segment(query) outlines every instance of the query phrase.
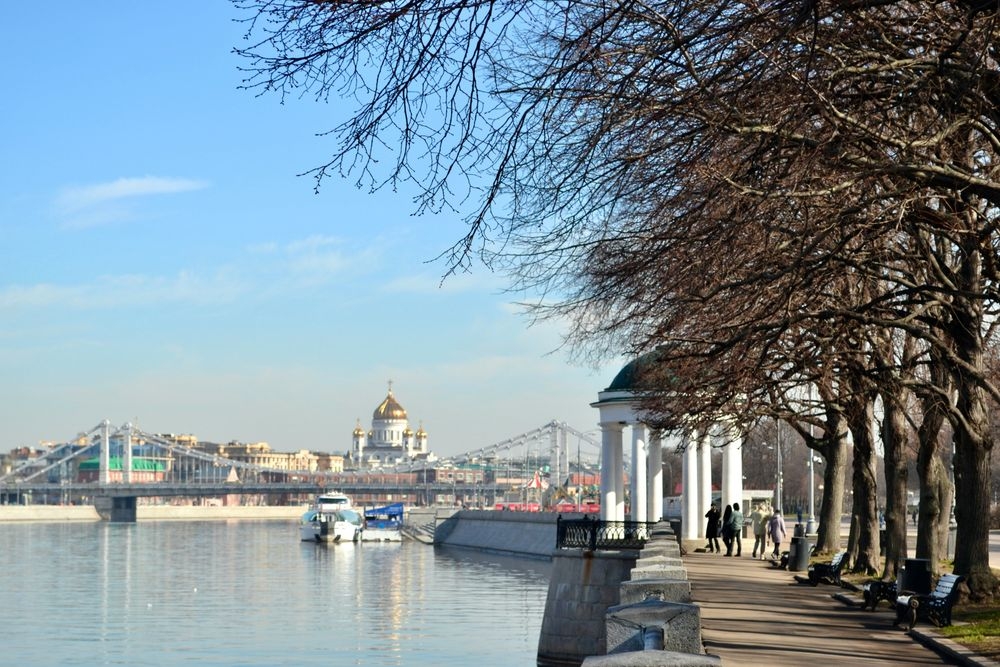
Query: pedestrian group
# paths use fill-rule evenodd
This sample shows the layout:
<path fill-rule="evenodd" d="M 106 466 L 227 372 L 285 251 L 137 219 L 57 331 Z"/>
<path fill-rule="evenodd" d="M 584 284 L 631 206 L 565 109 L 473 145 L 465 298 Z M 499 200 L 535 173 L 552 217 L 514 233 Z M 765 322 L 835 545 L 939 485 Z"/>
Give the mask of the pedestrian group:
<path fill-rule="evenodd" d="M 731 557 L 735 548 L 735 557 L 742 556 L 742 532 L 744 524 L 744 518 L 738 502 L 728 506 L 721 512 L 714 502 L 706 514 L 706 535 L 708 542 L 705 548 L 709 553 L 722 553 L 719 542 L 720 535 L 726 548 L 725 556 Z M 769 509 L 768 502 L 755 503 L 749 518 L 754 538 L 752 558 L 765 560 L 768 542 L 774 545 L 770 556 L 774 559 L 779 559 L 781 554 L 780 547 L 786 536 L 785 522 L 779 508 Z"/>

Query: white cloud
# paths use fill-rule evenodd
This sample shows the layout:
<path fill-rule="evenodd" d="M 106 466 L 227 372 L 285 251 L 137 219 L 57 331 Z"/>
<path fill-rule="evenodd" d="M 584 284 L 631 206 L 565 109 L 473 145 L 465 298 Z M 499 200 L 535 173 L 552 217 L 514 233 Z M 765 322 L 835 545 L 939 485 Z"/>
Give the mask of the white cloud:
<path fill-rule="evenodd" d="M 245 286 L 226 271 L 220 271 L 210 276 L 199 276 L 189 272 L 183 271 L 171 277 L 155 277 L 140 275 L 103 276 L 90 283 L 69 286 L 49 284 L 23 285 L 10 285 L 0 289 L 0 309 L 66 307 L 82 310 L 112 308 L 127 306 L 135 307 L 177 302 L 198 303 L 204 305 L 230 302 L 246 291 Z"/>
<path fill-rule="evenodd" d="M 503 279 L 496 274 L 479 273 L 475 274 L 462 273 L 444 278 L 438 274 L 425 273 L 400 276 L 387 282 L 382 286 L 382 290 L 389 293 L 422 295 L 437 294 L 450 294 L 470 292 L 486 292 L 497 295 L 501 293 L 505 286 Z"/>
<path fill-rule="evenodd" d="M 208 186 L 207 182 L 191 179 L 145 176 L 141 177 L 121 178 L 110 182 L 81 186 L 71 186 L 60 191 L 55 200 L 55 210 L 57 215 L 64 220 L 64 225 L 73 228 L 88 228 L 135 218 L 134 213 L 121 203 L 126 200 L 156 195 L 171 194 L 199 190 Z"/>

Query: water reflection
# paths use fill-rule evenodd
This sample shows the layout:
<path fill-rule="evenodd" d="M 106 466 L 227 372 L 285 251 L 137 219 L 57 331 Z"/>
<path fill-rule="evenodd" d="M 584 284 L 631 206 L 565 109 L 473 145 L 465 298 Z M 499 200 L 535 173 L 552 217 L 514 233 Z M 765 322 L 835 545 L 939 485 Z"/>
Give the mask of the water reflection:
<path fill-rule="evenodd" d="M 475 661 L 481 665 L 534 665 L 550 565 L 547 561 L 512 558 L 459 549 L 437 549 L 418 543 L 317 544 L 299 541 L 297 522 L 142 522 L 138 524 L 0 524 L 0 581 L 7 604 L 0 606 L 0 626 L 5 628 L 4 663 L 40 665 L 324 665 L 468 665 L 467 638 L 475 637 Z"/>

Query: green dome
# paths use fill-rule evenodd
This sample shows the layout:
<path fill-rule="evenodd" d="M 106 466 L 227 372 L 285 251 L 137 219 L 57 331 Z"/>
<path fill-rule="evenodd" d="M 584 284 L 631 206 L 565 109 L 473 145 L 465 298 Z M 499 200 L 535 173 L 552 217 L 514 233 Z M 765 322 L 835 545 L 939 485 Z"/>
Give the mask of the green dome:
<path fill-rule="evenodd" d="M 638 357 L 624 366 L 618 373 L 605 391 L 614 392 L 640 391 L 651 388 L 643 385 L 642 377 L 659 364 L 663 355 L 663 351 L 660 347 Z"/>

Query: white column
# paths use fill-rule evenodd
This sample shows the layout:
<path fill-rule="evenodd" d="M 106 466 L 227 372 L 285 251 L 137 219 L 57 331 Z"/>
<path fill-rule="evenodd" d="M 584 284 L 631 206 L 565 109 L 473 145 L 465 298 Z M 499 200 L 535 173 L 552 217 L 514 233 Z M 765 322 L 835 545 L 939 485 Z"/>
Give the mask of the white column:
<path fill-rule="evenodd" d="M 709 430 L 696 433 L 698 456 L 698 537 L 705 537 L 705 514 L 709 511 L 712 500 L 711 437 Z"/>
<path fill-rule="evenodd" d="M 124 436 L 124 440 L 122 456 L 122 478 L 124 483 L 129 484 L 132 482 L 132 469 L 133 465 L 132 458 L 132 445 L 131 436 L 132 424 L 127 424 Z"/>
<path fill-rule="evenodd" d="M 729 442 L 723 447 L 723 469 L 724 473 L 723 502 L 731 505 L 735 502 L 739 502 L 743 513 L 747 514 L 743 501 L 742 464 L 742 437 L 736 436 L 730 436 Z"/>
<path fill-rule="evenodd" d="M 98 479 L 100 484 L 108 484 L 110 480 L 109 468 L 110 464 L 110 421 L 106 419 L 102 422 L 101 437 L 101 442 L 99 456 L 99 470 Z"/>
<path fill-rule="evenodd" d="M 731 506 L 733 502 L 738 502 L 740 498 L 733 498 L 729 496 L 729 490 L 731 487 L 730 468 L 726 463 L 725 457 L 727 449 L 723 445 L 723 463 L 721 471 L 721 480 L 720 484 L 722 504 L 720 510 L 724 512 L 726 505 Z M 722 442 L 726 442 L 725 437 L 726 433 L 721 433 L 717 424 L 711 428 L 719 437 Z"/>
<path fill-rule="evenodd" d="M 647 464 L 648 473 L 647 502 L 647 520 L 657 522 L 663 518 L 663 496 L 662 443 L 659 432 L 650 435 L 649 442 L 649 454 Z"/>
<path fill-rule="evenodd" d="M 698 513 L 697 486 L 697 442 L 695 438 L 686 436 L 688 440 L 684 448 L 682 458 L 682 540 L 693 540 L 698 538 L 701 522 L 701 517 Z"/>
<path fill-rule="evenodd" d="M 616 502 L 614 512 L 614 521 L 625 521 L 625 479 L 624 452 L 622 430 L 624 427 L 624 421 L 619 426 L 617 433 L 617 445 L 613 448 L 614 460 L 614 468 L 615 474 L 614 478 Z"/>
<path fill-rule="evenodd" d="M 600 488 L 601 500 L 600 519 L 611 521 L 616 520 L 617 508 L 619 503 L 618 496 L 621 490 L 623 474 L 622 465 L 622 435 L 623 425 L 618 422 L 601 422 L 602 441 L 600 478 Z"/>
<path fill-rule="evenodd" d="M 646 432 L 646 426 L 641 423 L 633 423 L 631 427 L 632 431 L 632 464 L 631 489 L 631 521 L 646 522 L 648 514 L 647 499 L 648 482 Z"/>

